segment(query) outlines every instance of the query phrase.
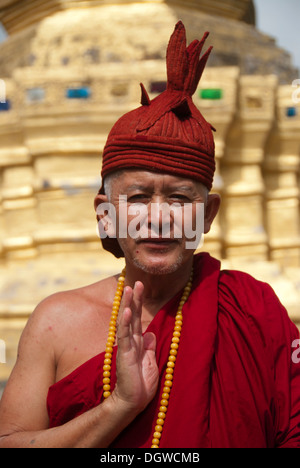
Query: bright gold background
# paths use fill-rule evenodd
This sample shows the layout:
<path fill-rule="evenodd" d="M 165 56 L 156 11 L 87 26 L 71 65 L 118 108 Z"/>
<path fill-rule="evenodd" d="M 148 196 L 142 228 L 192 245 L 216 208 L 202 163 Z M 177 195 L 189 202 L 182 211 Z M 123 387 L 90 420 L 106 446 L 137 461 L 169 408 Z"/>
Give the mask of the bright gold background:
<path fill-rule="evenodd" d="M 215 127 L 217 170 L 214 189 L 222 195 L 222 209 L 212 231 L 205 240 L 204 248 L 222 260 L 224 267 L 237 268 L 249 272 L 258 278 L 271 283 L 294 321 L 300 325 L 299 145 L 300 141 L 299 105 L 292 101 L 292 80 L 297 76 L 287 53 L 278 48 L 272 39 L 258 32 L 254 25 L 255 17 L 252 2 L 239 0 L 130 1 L 2 0 L 0 4 L 0 17 L 10 37 L 0 45 L 0 77 L 6 83 L 6 96 L 11 102 L 11 111 L 0 113 L 0 272 L 0 338 L 6 342 L 6 364 L 0 364 L 0 380 L 6 380 L 15 361 L 18 339 L 27 319 L 37 303 L 46 296 L 60 290 L 82 286 L 120 270 L 123 263 L 102 250 L 97 236 L 93 200 L 100 183 L 101 152 L 109 129 L 120 115 L 138 106 L 140 97 L 139 82 L 143 82 L 150 93 L 152 82 L 165 81 L 165 52 L 167 42 L 178 18 L 184 21 L 190 41 L 208 29 L 211 33 L 206 46 L 213 44 L 214 50 L 200 84 L 200 88 L 221 88 L 224 96 L 219 100 L 202 100 L 196 92 L 195 101 L 205 116 Z M 68 100 L 65 95 L 67 87 L 88 86 L 92 92 L 89 100 Z M 44 100 L 31 102 L 27 94 L 31 88 L 43 88 Z M 291 106 L 297 109 L 297 116 L 287 117 L 286 112 Z"/>

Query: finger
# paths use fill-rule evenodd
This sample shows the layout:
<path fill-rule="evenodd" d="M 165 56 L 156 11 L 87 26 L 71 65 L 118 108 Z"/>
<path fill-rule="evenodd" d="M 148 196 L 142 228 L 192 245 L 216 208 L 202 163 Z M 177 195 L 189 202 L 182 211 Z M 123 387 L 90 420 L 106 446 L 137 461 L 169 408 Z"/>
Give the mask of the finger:
<path fill-rule="evenodd" d="M 156 349 L 156 338 L 155 334 L 151 332 L 148 332 L 144 334 L 144 350 L 149 351 L 155 351 Z"/>
<path fill-rule="evenodd" d="M 118 349 L 121 352 L 128 352 L 131 348 L 132 344 L 131 339 L 131 325 L 132 313 L 130 308 L 129 307 L 125 307 L 121 315 L 117 333 Z"/>
<path fill-rule="evenodd" d="M 120 311 L 121 313 L 123 309 L 127 307 L 131 307 L 132 303 L 133 295 L 133 291 L 131 287 L 130 286 L 126 286 L 124 289 L 124 290 L 120 306 Z"/>
<path fill-rule="evenodd" d="M 132 330 L 133 334 L 142 334 L 142 328 L 141 317 L 142 313 L 143 297 L 144 288 L 143 284 L 139 281 L 134 284 L 132 303 L 131 307 L 132 311 Z"/>

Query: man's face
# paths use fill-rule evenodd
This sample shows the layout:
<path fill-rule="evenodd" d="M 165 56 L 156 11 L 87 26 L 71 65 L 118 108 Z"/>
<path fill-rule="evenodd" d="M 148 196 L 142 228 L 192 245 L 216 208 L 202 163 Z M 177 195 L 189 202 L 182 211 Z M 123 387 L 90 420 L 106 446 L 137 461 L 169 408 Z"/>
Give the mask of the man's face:
<path fill-rule="evenodd" d="M 127 262 L 132 262 L 139 268 L 150 273 L 163 274 L 175 271 L 184 263 L 192 257 L 202 233 L 208 232 L 212 220 L 206 219 L 205 211 L 210 203 L 210 196 L 203 185 L 192 180 L 165 174 L 160 174 L 139 170 L 129 170 L 124 172 L 113 180 L 111 185 L 110 202 L 114 205 L 116 214 L 116 230 L 117 238 L 122 249 Z M 124 236 L 124 224 L 126 233 Z"/>

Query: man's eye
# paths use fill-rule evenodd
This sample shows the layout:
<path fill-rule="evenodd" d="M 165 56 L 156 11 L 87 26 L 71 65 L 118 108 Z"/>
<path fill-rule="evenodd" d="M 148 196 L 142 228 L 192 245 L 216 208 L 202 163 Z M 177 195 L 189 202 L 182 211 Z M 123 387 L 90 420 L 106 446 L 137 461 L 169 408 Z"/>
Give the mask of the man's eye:
<path fill-rule="evenodd" d="M 147 195 L 145 194 L 136 194 L 134 195 L 128 196 L 127 200 L 129 201 L 127 202 L 133 203 L 140 202 L 146 200 L 147 200 Z"/>
<path fill-rule="evenodd" d="M 186 202 L 186 203 L 190 202 L 190 200 L 186 195 L 180 194 L 171 194 L 169 198 L 173 200 L 176 200 L 180 202 Z"/>

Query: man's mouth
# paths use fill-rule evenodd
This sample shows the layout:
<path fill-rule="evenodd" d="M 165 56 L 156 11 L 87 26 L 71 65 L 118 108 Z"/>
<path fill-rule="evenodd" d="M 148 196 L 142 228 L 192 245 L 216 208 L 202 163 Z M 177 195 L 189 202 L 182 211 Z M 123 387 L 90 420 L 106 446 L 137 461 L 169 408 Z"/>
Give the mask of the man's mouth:
<path fill-rule="evenodd" d="M 151 248 L 163 249 L 168 247 L 176 243 L 179 243 L 177 239 L 158 237 L 149 237 L 143 239 L 143 238 L 136 240 L 137 244 L 143 244 Z"/>

